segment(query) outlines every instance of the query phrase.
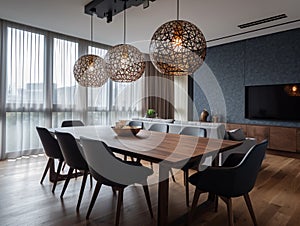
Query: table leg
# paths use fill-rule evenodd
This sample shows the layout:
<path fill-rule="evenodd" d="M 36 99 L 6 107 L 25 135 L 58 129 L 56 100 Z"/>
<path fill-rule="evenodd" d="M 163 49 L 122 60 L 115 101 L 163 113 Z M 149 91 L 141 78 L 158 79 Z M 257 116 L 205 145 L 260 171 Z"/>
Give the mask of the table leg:
<path fill-rule="evenodd" d="M 159 164 L 159 177 L 158 196 L 158 205 L 157 224 L 159 226 L 166 226 L 168 223 L 168 209 L 169 189 L 169 170 L 171 169 L 161 164 Z"/>

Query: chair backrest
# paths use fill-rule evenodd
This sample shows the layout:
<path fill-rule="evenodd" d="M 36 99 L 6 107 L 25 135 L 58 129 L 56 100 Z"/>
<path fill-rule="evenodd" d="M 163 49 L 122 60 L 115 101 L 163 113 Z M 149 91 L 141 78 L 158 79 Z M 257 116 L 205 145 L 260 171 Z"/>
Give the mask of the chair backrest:
<path fill-rule="evenodd" d="M 232 196 L 239 196 L 246 193 L 250 192 L 253 188 L 259 171 L 261 167 L 262 162 L 265 156 L 265 154 L 268 144 L 268 142 L 269 141 L 265 140 L 258 144 L 257 144 L 250 149 L 242 160 L 239 165 L 233 167 L 233 177 L 232 186 L 231 193 L 232 191 Z"/>
<path fill-rule="evenodd" d="M 64 158 L 62 154 L 62 152 L 59 145 L 57 141 L 46 128 L 40 127 L 36 127 L 36 129 L 40 138 L 41 142 L 45 152 L 48 157 L 63 160 Z"/>
<path fill-rule="evenodd" d="M 147 168 L 133 162 L 130 164 L 126 162 L 121 160 L 115 156 L 109 148 L 104 142 L 83 137 L 80 137 L 80 142 L 83 147 L 83 152 L 91 173 L 93 177 L 97 180 L 101 180 L 105 184 L 110 185 L 115 184 L 128 185 L 139 182 L 147 178 L 153 171 Z"/>
<path fill-rule="evenodd" d="M 207 137 L 207 132 L 205 128 L 195 127 L 184 127 L 180 132 L 180 134 L 187 135 L 202 137 Z"/>
<path fill-rule="evenodd" d="M 80 120 L 66 120 L 62 122 L 61 127 L 69 127 L 80 126 L 84 126 L 84 123 Z"/>
<path fill-rule="evenodd" d="M 78 146 L 77 142 L 73 136 L 71 134 L 62 132 L 57 132 L 56 130 L 55 134 L 56 136 L 63 155 L 67 164 L 71 167 L 75 169 L 83 170 L 87 170 L 88 166 L 85 159 L 84 159 Z"/>
<path fill-rule="evenodd" d="M 128 125 L 130 126 L 139 127 L 142 129 L 143 129 L 143 122 L 139 121 L 129 121 Z"/>
<path fill-rule="evenodd" d="M 169 124 L 165 124 L 161 123 L 159 124 L 153 124 L 150 126 L 148 130 L 150 131 L 154 131 L 168 133 L 169 128 L 168 125 Z"/>

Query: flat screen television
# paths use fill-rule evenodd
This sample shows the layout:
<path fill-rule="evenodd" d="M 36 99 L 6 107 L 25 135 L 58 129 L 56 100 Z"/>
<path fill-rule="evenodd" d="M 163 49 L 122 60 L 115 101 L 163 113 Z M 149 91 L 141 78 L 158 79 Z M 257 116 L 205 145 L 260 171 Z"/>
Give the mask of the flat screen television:
<path fill-rule="evenodd" d="M 276 120 L 289 121 L 300 121 L 300 82 L 295 84 L 270 85 L 250 86 L 245 86 L 245 118 L 252 119 Z"/>

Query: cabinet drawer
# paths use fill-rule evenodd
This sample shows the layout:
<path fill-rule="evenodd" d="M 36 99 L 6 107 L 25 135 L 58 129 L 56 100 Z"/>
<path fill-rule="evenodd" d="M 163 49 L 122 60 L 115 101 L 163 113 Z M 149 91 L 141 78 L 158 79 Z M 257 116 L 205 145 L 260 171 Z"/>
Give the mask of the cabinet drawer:
<path fill-rule="evenodd" d="M 292 128 L 274 127 L 270 127 L 270 139 L 269 148 L 277 150 L 281 150 L 288 151 L 296 152 L 297 148 L 296 136 L 297 130 L 296 128 Z"/>

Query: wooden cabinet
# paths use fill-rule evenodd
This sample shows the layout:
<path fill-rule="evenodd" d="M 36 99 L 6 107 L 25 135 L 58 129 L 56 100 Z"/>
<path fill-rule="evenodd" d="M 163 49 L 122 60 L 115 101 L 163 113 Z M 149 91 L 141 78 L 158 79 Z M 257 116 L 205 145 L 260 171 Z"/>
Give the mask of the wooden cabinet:
<path fill-rule="evenodd" d="M 247 125 L 245 124 L 235 124 L 227 123 L 226 126 L 226 130 L 232 130 L 241 128 L 243 131 L 246 137 L 247 135 Z"/>
<path fill-rule="evenodd" d="M 297 136 L 296 138 L 297 132 L 297 128 L 279 127 L 270 127 L 270 131 L 269 148 L 271 149 L 287 151 L 296 152 L 297 148 Z"/>
<path fill-rule="evenodd" d="M 276 126 L 260 125 L 244 124 L 226 123 L 226 129 L 229 130 L 233 129 L 242 128 L 244 132 L 247 137 L 252 137 L 256 138 L 258 142 L 260 142 L 265 139 L 269 139 L 269 144 L 268 148 L 276 150 L 294 152 L 300 152 L 300 128 L 284 127 Z"/>
<path fill-rule="evenodd" d="M 257 140 L 257 142 L 260 142 L 266 139 L 269 139 L 269 130 L 270 130 L 268 126 L 251 125 L 247 125 L 247 136 L 250 137 L 255 137 Z"/>

